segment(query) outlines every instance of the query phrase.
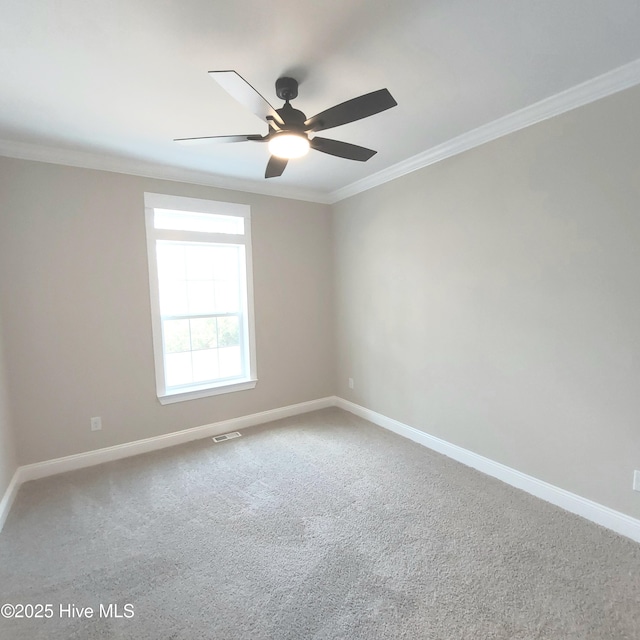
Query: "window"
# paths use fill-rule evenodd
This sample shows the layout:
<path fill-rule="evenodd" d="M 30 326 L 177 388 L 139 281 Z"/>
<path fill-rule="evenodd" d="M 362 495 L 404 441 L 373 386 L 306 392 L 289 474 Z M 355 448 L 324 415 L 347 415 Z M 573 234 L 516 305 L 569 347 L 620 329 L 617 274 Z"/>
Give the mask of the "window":
<path fill-rule="evenodd" d="M 252 388 L 256 385 L 252 292 L 250 206 L 182 197 L 145 193 L 145 205 L 157 394 L 162 404 Z"/>

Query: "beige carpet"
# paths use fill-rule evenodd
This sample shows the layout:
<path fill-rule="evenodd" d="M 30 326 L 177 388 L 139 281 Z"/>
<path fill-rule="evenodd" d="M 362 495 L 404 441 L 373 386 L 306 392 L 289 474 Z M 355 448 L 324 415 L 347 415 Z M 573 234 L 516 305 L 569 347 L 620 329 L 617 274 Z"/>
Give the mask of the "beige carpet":
<path fill-rule="evenodd" d="M 122 638 L 144 640 L 214 640 L 537 639 L 572 640 L 640 638 L 640 545 L 567 513 L 335 408 L 244 431 L 243 437 L 217 445 L 209 440 L 24 484 L 0 538 L 0 603 L 51 604 L 54 615 L 48 619 L 0 619 L 0 638 L 9 640 Z M 70 618 L 70 605 L 95 608 L 92 617 Z M 109 617 L 108 604 L 117 605 L 121 618 Z"/>

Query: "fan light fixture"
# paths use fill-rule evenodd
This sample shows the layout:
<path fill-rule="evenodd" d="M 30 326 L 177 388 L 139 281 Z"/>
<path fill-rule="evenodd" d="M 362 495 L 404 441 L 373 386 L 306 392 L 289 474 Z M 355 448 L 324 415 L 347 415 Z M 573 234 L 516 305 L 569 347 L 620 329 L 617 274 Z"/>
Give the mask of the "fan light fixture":
<path fill-rule="evenodd" d="M 307 154 L 309 150 L 310 146 L 309 140 L 304 135 L 286 132 L 288 133 L 281 133 L 272 137 L 268 144 L 269 151 L 274 156 L 285 159 L 299 158 Z"/>
<path fill-rule="evenodd" d="M 232 97 L 251 111 L 269 126 L 267 135 L 252 134 L 211 136 L 175 139 L 180 144 L 192 144 L 204 142 L 267 142 L 271 154 L 265 172 L 265 179 L 281 176 L 290 159 L 303 157 L 311 148 L 319 152 L 344 159 L 365 162 L 376 154 L 375 150 L 349 143 L 318 136 L 318 132 L 337 127 L 369 117 L 396 106 L 397 102 L 386 88 L 368 93 L 331 107 L 309 118 L 301 111 L 291 106 L 290 102 L 298 97 L 298 82 L 292 77 L 280 77 L 275 81 L 276 94 L 285 104 L 277 110 L 243 78 L 234 70 L 209 71 L 209 75 Z"/>

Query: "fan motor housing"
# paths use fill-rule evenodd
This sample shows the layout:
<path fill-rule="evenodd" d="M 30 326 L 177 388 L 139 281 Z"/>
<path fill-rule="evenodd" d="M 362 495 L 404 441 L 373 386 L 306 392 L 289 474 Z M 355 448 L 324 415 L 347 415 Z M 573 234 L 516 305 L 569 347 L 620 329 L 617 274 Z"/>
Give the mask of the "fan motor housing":
<path fill-rule="evenodd" d="M 276 110 L 284 122 L 286 130 L 295 129 L 304 129 L 304 124 L 306 120 L 306 116 L 302 111 L 295 109 L 287 102 L 282 108 Z"/>

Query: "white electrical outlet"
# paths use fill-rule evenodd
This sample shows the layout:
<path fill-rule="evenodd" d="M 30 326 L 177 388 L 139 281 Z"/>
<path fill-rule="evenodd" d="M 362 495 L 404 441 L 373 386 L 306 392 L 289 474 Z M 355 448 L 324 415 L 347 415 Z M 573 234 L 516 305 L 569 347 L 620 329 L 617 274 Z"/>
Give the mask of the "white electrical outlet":
<path fill-rule="evenodd" d="M 640 491 L 640 471 L 636 470 L 634 471 L 633 488 L 636 491 Z"/>
<path fill-rule="evenodd" d="M 354 382 L 353 378 L 348 378 L 348 385 L 350 389 L 354 389 Z"/>
<path fill-rule="evenodd" d="M 102 429 L 102 426 L 101 417 L 92 417 L 90 422 L 91 426 L 91 431 L 97 431 Z"/>

